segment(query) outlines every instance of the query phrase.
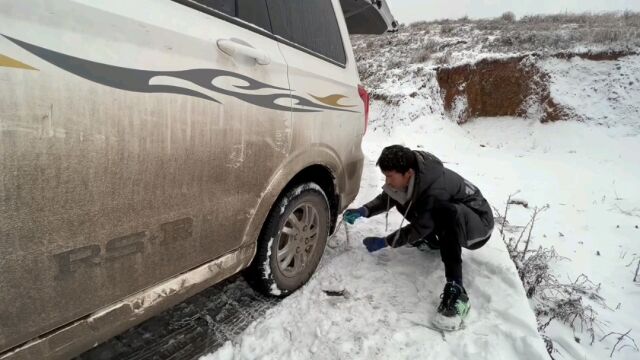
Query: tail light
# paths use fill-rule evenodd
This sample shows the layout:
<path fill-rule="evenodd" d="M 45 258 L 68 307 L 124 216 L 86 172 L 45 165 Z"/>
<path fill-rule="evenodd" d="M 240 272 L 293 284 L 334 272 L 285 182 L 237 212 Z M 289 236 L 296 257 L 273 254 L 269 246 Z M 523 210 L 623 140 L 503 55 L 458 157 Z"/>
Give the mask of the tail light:
<path fill-rule="evenodd" d="M 369 113 L 369 107 L 370 97 L 368 93 L 365 88 L 361 85 L 358 85 L 358 92 L 360 97 L 364 104 L 364 111 L 365 119 L 364 129 L 365 133 L 368 125 Z"/>

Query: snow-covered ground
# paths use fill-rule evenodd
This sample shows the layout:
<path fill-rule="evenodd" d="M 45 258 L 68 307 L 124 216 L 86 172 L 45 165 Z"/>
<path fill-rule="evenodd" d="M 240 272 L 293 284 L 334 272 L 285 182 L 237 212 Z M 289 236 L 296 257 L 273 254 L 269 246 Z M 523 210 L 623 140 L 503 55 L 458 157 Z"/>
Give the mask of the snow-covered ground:
<path fill-rule="evenodd" d="M 531 247 L 553 247 L 565 260 L 550 264 L 554 275 L 562 282 L 571 282 L 584 273 L 597 286 L 606 306 L 586 298 L 582 300 L 598 313 L 593 341 L 577 322 L 575 329 L 554 320 L 545 333 L 554 342 L 554 359 L 608 359 L 619 337 L 612 335 L 600 340 L 611 332 L 623 334 L 630 330 L 629 338 L 623 338 L 612 354 L 614 359 L 639 359 L 640 353 L 631 339 L 640 339 L 640 285 L 632 280 L 640 255 L 640 84 L 640 57 L 634 56 L 615 61 L 549 60 L 541 64 L 551 77 L 551 93 L 555 100 L 571 109 L 584 120 L 542 124 L 534 119 L 506 118 L 479 118 L 461 126 L 445 117 L 433 72 L 425 72 L 419 82 L 412 76 L 382 84 L 382 93 L 410 94 L 425 82 L 427 86 L 416 96 L 402 96 L 398 106 L 373 102 L 370 127 L 363 144 L 366 160 L 360 193 L 353 205 L 357 207 L 378 194 L 384 179 L 374 164 L 383 146 L 398 143 L 435 153 L 450 167 L 477 185 L 495 208 L 503 210 L 509 194 L 519 191 L 518 197 L 527 200 L 530 208 L 512 207 L 508 216 L 509 223 L 524 226 L 531 216 L 533 207 L 551 206 L 535 221 Z M 443 267 L 438 252 L 424 253 L 412 248 L 386 249 L 369 255 L 360 242 L 366 236 L 384 235 L 398 227 L 402 216 L 393 211 L 386 231 L 384 216 L 361 220 L 348 228 L 348 242 L 344 226 L 336 233 L 316 273 L 304 288 L 290 296 L 245 330 L 244 334 L 203 359 L 533 359 L 549 359 L 532 310 L 534 303 L 526 297 L 515 268 L 496 229 L 492 240 L 480 250 L 463 252 L 465 283 L 472 305 L 465 329 L 445 334 L 432 329 L 429 322 L 434 315 L 444 283 Z M 344 296 L 328 296 L 324 290 L 344 291 Z"/>
<path fill-rule="evenodd" d="M 640 131 L 640 55 L 622 57 L 616 61 L 593 61 L 577 58 L 569 60 L 557 59 L 549 59 L 541 63 L 541 68 L 551 76 L 551 97 L 574 111 L 583 121 L 593 124 L 608 127 L 615 127 L 622 131 L 628 130 L 630 136 L 637 135 Z M 606 135 L 611 132 L 601 132 Z"/>
<path fill-rule="evenodd" d="M 369 255 L 360 242 L 365 236 L 386 234 L 384 216 L 359 221 L 348 228 L 349 240 L 347 245 L 344 229 L 340 230 L 332 241 L 338 247 L 328 250 L 320 268 L 307 286 L 283 301 L 279 306 L 267 313 L 264 319 L 250 326 L 234 344 L 230 343 L 205 359 L 440 359 L 444 358 L 513 359 L 525 354 L 533 359 L 546 357 L 544 345 L 537 333 L 534 316 L 528 304 L 514 268 L 501 241 L 493 241 L 479 251 L 464 253 L 467 288 L 471 295 L 472 309 L 465 329 L 455 333 L 442 333 L 432 329 L 430 322 L 436 310 L 444 282 L 442 263 L 438 252 L 424 253 L 412 248 L 386 249 Z M 372 132 L 367 135 L 364 147 L 367 157 L 362 186 L 356 204 L 361 204 L 378 194 L 384 180 L 374 164 L 381 146 L 399 141 L 411 146 L 428 145 L 427 126 L 401 128 L 390 140 L 385 134 Z M 450 143 L 455 134 L 445 130 L 450 124 L 440 120 L 429 119 L 442 127 L 436 136 L 444 143 Z M 390 217 L 390 228 L 398 227 L 401 216 L 395 211 Z M 345 291 L 345 296 L 330 297 L 322 290 Z"/>

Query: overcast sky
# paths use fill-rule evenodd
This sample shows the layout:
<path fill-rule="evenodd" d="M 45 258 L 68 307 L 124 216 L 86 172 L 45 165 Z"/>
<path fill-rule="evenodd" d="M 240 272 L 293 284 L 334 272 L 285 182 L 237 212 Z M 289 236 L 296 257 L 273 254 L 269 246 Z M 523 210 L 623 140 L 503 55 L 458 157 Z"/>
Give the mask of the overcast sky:
<path fill-rule="evenodd" d="M 454 19 L 467 15 L 471 18 L 479 18 L 496 17 L 507 11 L 513 11 L 518 18 L 524 15 L 530 14 L 572 12 L 583 12 L 587 11 L 596 12 L 628 9 L 635 11 L 640 11 L 640 0 L 386 0 L 389 5 L 394 16 L 399 22 L 407 24 L 420 20 L 428 20 L 449 18 Z"/>

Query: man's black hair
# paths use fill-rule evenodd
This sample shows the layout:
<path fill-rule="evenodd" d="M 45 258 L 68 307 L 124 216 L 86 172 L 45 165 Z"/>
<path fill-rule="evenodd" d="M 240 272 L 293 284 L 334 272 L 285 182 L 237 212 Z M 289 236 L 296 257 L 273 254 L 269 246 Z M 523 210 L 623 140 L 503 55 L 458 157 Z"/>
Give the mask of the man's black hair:
<path fill-rule="evenodd" d="M 383 149 L 380 156 L 375 164 L 383 171 L 395 171 L 404 175 L 408 170 L 412 169 L 416 170 L 416 164 L 417 162 L 416 157 L 412 150 L 406 147 L 399 145 L 391 145 Z"/>

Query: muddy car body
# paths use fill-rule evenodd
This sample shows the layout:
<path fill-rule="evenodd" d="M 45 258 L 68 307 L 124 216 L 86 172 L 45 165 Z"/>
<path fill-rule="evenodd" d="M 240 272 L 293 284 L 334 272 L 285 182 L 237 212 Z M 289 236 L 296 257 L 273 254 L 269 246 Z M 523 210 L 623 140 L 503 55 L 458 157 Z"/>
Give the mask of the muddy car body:
<path fill-rule="evenodd" d="M 311 275 L 321 257 L 328 234 L 334 229 L 337 216 L 357 195 L 363 163 L 361 140 L 367 124 L 368 94 L 361 88 L 340 1 L 305 1 L 304 8 L 296 1 L 53 1 L 0 1 L 0 359 L 66 358 L 79 353 L 215 283 L 246 268 L 251 282 L 261 290 L 282 296 L 301 286 Z"/>

